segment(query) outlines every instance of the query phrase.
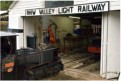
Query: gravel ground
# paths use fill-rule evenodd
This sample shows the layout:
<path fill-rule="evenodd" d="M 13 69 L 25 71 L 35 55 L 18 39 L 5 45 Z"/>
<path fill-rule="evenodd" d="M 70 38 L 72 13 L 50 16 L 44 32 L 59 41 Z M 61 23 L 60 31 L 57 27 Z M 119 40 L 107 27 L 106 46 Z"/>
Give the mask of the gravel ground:
<path fill-rule="evenodd" d="M 58 73 L 57 75 L 55 75 L 48 77 L 47 77 L 42 80 L 79 80 L 79 78 L 75 78 L 71 76 L 67 75 L 66 75 L 62 72 Z M 84 80 L 83 78 L 82 80 Z"/>

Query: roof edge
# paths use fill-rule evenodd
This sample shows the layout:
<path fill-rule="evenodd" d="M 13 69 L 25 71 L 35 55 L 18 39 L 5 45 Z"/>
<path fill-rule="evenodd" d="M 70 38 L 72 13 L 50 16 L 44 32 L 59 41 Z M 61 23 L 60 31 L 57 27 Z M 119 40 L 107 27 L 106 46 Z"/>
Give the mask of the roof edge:
<path fill-rule="evenodd" d="M 16 4 L 18 1 L 13 1 L 9 8 L 7 9 L 9 10 L 13 8 Z"/>

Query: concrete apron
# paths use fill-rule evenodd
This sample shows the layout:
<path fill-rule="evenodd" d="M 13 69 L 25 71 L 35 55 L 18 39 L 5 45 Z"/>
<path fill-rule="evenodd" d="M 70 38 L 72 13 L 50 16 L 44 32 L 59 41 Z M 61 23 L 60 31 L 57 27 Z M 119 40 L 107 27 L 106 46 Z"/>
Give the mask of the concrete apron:
<path fill-rule="evenodd" d="M 68 75 L 75 78 L 86 80 L 107 80 L 105 79 L 104 79 L 99 76 L 88 72 L 84 72 L 77 69 L 66 69 L 65 71 L 64 69 L 64 74 L 67 75 Z"/>
<path fill-rule="evenodd" d="M 100 61 L 97 59 L 98 58 L 93 55 L 78 54 L 72 54 L 71 56 L 71 54 L 68 56 L 62 56 L 62 61 L 64 64 L 64 69 L 63 74 L 66 75 L 70 76 L 74 78 L 77 78 L 81 80 L 107 80 L 102 78 L 101 78 L 99 74 L 99 70 L 96 71 L 95 69 L 99 69 Z"/>

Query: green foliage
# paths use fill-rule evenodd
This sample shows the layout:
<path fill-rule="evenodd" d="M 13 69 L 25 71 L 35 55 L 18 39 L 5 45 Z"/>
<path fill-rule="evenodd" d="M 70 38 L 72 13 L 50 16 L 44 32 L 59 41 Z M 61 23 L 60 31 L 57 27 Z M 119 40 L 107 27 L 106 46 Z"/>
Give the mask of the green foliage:
<path fill-rule="evenodd" d="M 0 9 L 3 10 L 8 10 L 9 6 L 11 5 L 12 1 L 0 1 Z"/>

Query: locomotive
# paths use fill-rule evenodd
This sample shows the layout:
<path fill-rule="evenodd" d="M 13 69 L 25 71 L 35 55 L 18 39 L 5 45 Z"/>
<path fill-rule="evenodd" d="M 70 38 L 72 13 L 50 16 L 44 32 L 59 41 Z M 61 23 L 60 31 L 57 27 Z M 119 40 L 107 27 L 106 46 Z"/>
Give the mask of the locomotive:
<path fill-rule="evenodd" d="M 58 54 L 58 49 L 56 48 L 51 48 L 53 47 L 45 49 L 44 49 L 40 51 L 34 51 L 36 50 L 32 51 L 31 49 L 25 48 L 18 50 L 18 51 L 18 56 L 16 57 L 17 61 L 17 65 L 20 66 L 25 67 L 23 76 L 24 78 L 29 80 L 42 79 L 42 78 L 57 74 L 62 70 L 63 70 L 63 66 L 64 67 Z M 21 54 L 19 54 L 19 53 L 23 53 Z M 19 74 L 18 76 L 20 76 Z"/>
<path fill-rule="evenodd" d="M 50 45 L 45 48 L 40 50 L 31 48 L 22 48 L 17 50 L 16 47 L 16 36 L 18 36 L 13 34 L 1 32 L 0 31 L 1 35 L 1 66 L 2 70 L 1 72 L 2 76 L 1 79 L 4 80 L 25 80 L 29 79 L 30 80 L 41 79 L 48 76 L 57 74 L 58 73 L 62 70 L 63 70 L 63 66 L 64 67 L 61 61 L 58 51 L 59 50 L 51 45 Z"/>

